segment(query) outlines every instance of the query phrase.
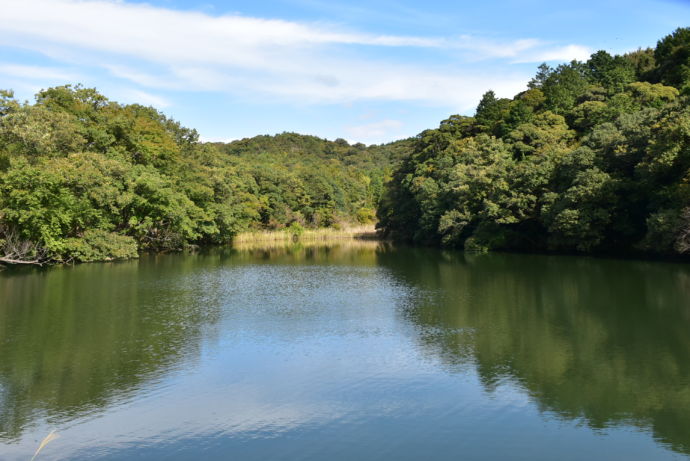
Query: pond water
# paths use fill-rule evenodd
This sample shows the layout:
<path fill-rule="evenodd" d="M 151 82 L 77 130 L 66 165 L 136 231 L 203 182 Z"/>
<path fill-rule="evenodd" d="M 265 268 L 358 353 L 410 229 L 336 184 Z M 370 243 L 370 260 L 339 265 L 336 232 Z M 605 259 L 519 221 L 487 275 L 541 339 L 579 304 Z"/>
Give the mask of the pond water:
<path fill-rule="evenodd" d="M 396 248 L 374 242 L 331 246 L 232 250 L 141 257 L 138 261 L 42 269 L 6 270 L 0 273 L 0 460 L 29 460 L 45 436 L 54 430 L 59 437 L 46 445 L 36 460 L 138 460 L 142 459 L 265 460 L 410 460 L 414 459 L 635 460 L 689 459 L 690 455 L 690 264 L 558 256 L 501 254 L 476 255 L 427 249 Z"/>

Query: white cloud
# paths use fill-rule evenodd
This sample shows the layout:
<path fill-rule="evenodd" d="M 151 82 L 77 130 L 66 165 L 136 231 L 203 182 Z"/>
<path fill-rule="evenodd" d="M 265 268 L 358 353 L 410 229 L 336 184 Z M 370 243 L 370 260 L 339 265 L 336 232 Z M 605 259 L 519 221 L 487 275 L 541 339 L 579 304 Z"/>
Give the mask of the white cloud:
<path fill-rule="evenodd" d="M 0 63 L 0 75 L 24 79 L 37 80 L 41 80 L 64 81 L 65 83 L 69 83 L 80 78 L 78 74 L 53 67 L 37 66 L 6 64 Z"/>
<path fill-rule="evenodd" d="M 544 43 L 535 39 L 522 39 L 506 42 L 493 41 L 473 36 L 463 35 L 451 43 L 452 47 L 470 52 L 471 54 L 480 59 L 499 58 L 510 58 L 518 56 L 526 51 L 539 47 L 544 46 Z"/>
<path fill-rule="evenodd" d="M 360 142 L 369 143 L 373 140 L 376 140 L 384 138 L 393 138 L 399 130 L 403 126 L 403 122 L 397 120 L 388 119 L 361 125 L 346 127 L 346 131 L 353 140 L 355 142 Z"/>
<path fill-rule="evenodd" d="M 368 47 L 403 47 L 430 48 L 466 53 L 475 59 L 510 59 L 514 62 L 529 62 L 571 57 L 584 53 L 584 48 L 573 45 L 558 49 L 533 38 L 500 43 L 467 36 L 452 38 L 378 35 L 352 31 L 324 23 L 305 23 L 231 15 L 215 16 L 199 12 L 179 11 L 142 4 L 100 0 L 4 0 L 0 25 L 0 45 L 27 48 L 72 65 L 103 67 L 116 77 L 145 88 L 159 90 L 222 91 L 242 97 L 278 99 L 301 103 L 348 103 L 361 100 L 417 101 L 463 111 L 473 108 L 482 93 L 492 87 L 500 96 L 510 96 L 522 90 L 529 76 L 522 71 L 497 73 L 478 70 L 476 66 L 460 69 L 448 58 L 450 68 L 437 68 L 378 59 L 367 55 L 366 50 L 352 50 L 352 45 Z M 147 103 L 163 106 L 168 102 L 148 92 L 142 95 Z"/>
<path fill-rule="evenodd" d="M 201 135 L 200 137 L 200 141 L 202 142 L 219 143 L 230 143 L 234 141 L 238 140 L 238 138 L 226 137 L 209 137 Z"/>
<path fill-rule="evenodd" d="M 466 35 L 460 37 L 457 41 L 451 42 L 450 46 L 467 51 L 478 59 L 503 58 L 512 58 L 511 63 L 528 63 L 550 61 L 586 60 L 593 51 L 589 48 L 579 45 L 555 46 L 550 43 L 535 39 L 522 39 L 500 42 Z"/>
<path fill-rule="evenodd" d="M 520 57 L 513 61 L 513 62 L 519 63 L 558 61 L 587 60 L 592 53 L 591 49 L 583 46 L 575 45 L 570 45 L 562 47 L 557 47 L 552 49 L 538 50 L 529 54 Z"/>
<path fill-rule="evenodd" d="M 160 96 L 140 90 L 132 89 L 128 89 L 120 92 L 119 98 L 123 100 L 123 102 L 131 102 L 140 104 L 153 106 L 159 109 L 171 106 L 172 104 L 169 100 Z"/>
<path fill-rule="evenodd" d="M 56 0 L 11 0 L 3 5 L 2 31 L 7 34 L 3 41 L 13 40 L 17 35 L 30 37 L 29 48 L 42 40 L 93 50 L 122 54 L 165 64 L 172 62 L 209 63 L 265 69 L 275 67 L 267 57 L 279 60 L 282 64 L 294 69 L 297 63 L 291 65 L 291 56 L 284 56 L 284 50 L 290 50 L 292 55 L 296 49 L 330 44 L 388 46 L 439 46 L 439 40 L 415 37 L 379 36 L 337 30 L 330 26 L 246 17 L 237 15 L 216 17 L 196 12 L 179 11 L 149 6 L 105 1 Z"/>
<path fill-rule="evenodd" d="M 0 89 L 7 90 L 13 90 L 18 98 L 29 98 L 42 90 L 51 86 L 61 85 L 71 83 L 78 82 L 82 79 L 81 75 L 73 71 L 55 67 L 28 65 L 20 65 L 0 62 Z"/>
<path fill-rule="evenodd" d="M 139 85 L 163 89 L 179 89 L 179 83 L 173 82 L 169 79 L 164 78 L 134 69 L 125 65 L 105 64 L 103 67 L 107 69 L 112 75 L 135 83 Z"/>

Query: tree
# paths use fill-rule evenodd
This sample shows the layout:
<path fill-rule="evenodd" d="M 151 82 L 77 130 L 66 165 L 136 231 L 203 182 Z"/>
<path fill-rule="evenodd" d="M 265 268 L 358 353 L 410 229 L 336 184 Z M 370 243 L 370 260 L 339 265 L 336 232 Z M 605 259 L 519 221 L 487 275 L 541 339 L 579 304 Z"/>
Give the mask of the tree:
<path fill-rule="evenodd" d="M 656 50 L 641 50 L 618 57 L 600 50 L 583 63 L 575 61 L 553 68 L 543 63 L 525 91 L 508 100 L 499 100 L 491 90 L 483 95 L 473 119 L 453 116 L 442 122 L 438 130 L 427 130 L 419 135 L 408 159 L 392 174 L 379 210 L 380 227 L 389 235 L 418 242 L 478 249 L 506 248 L 592 252 L 602 251 L 686 253 L 690 247 L 690 135 L 689 96 L 686 83 L 688 29 L 680 29 L 659 41 Z"/>
<path fill-rule="evenodd" d="M 654 57 L 657 64 L 657 68 L 655 74 L 657 81 L 681 89 L 687 88 L 690 83 L 690 27 L 676 29 L 672 34 L 665 37 L 658 42 L 654 52 Z"/>
<path fill-rule="evenodd" d="M 510 100 L 496 98 L 495 94 L 492 90 L 488 90 L 482 97 L 477 107 L 474 119 L 478 130 L 488 133 L 493 133 L 509 107 Z"/>

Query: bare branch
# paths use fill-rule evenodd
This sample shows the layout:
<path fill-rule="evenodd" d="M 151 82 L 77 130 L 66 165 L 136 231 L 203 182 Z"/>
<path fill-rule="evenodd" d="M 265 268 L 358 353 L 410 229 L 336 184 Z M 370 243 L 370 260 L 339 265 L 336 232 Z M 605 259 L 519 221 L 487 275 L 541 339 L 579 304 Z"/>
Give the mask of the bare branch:
<path fill-rule="evenodd" d="M 42 265 L 49 262 L 50 258 L 47 250 L 37 243 L 27 240 L 21 238 L 16 230 L 12 229 L 5 225 L 0 224 L 0 263 L 5 264 Z"/>

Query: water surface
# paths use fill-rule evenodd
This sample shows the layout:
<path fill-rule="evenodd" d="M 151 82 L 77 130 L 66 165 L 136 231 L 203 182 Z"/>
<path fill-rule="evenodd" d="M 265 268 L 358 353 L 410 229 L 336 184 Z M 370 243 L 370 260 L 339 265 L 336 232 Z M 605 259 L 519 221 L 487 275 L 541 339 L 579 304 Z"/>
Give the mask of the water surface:
<path fill-rule="evenodd" d="M 186 255 L 146 256 L 137 261 L 0 272 L 0 460 L 29 460 L 41 440 L 54 428 L 60 436 L 43 450 L 37 460 L 139 460 L 395 459 L 654 460 L 690 458 L 690 266 L 684 264 L 571 257 L 495 254 L 477 255 L 422 249 L 397 249 L 371 242 L 358 245 L 258 250 L 228 250 Z"/>

